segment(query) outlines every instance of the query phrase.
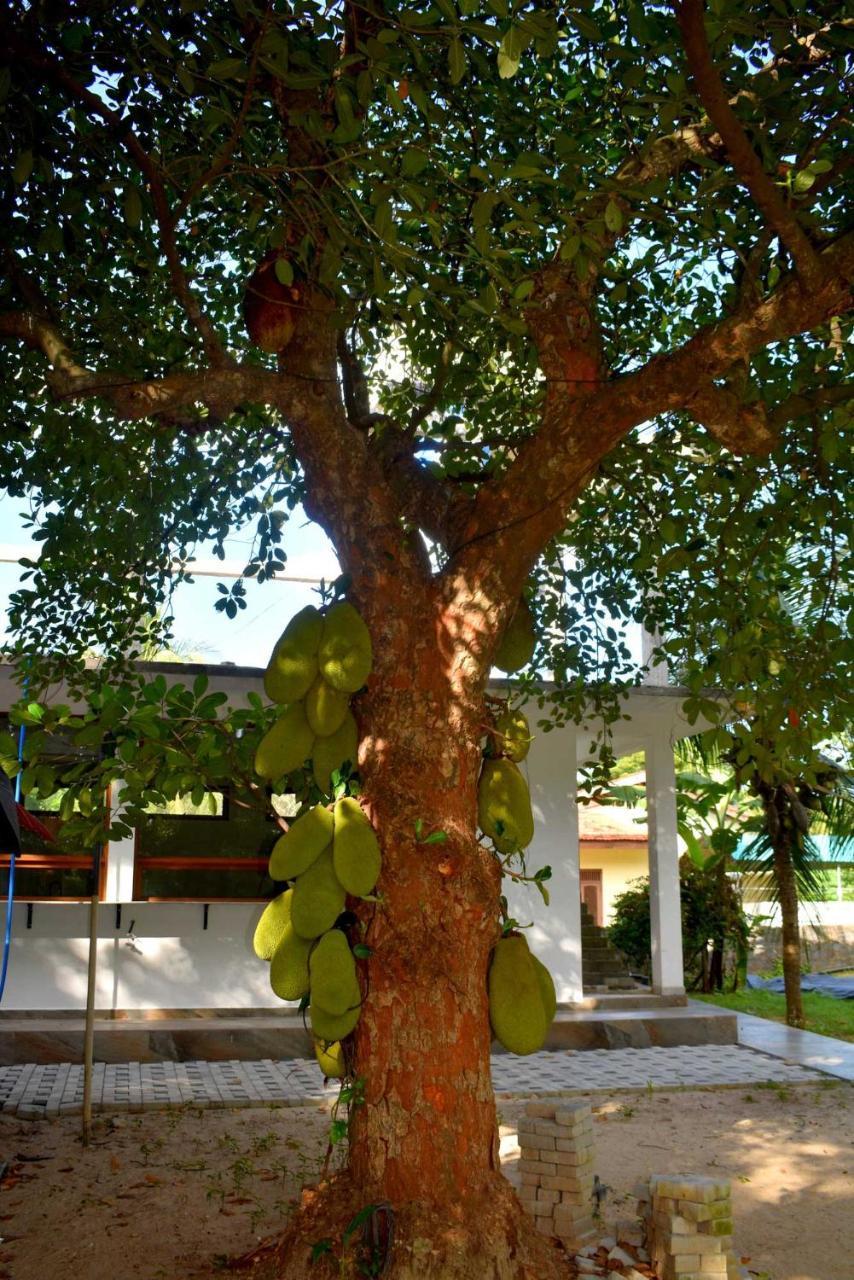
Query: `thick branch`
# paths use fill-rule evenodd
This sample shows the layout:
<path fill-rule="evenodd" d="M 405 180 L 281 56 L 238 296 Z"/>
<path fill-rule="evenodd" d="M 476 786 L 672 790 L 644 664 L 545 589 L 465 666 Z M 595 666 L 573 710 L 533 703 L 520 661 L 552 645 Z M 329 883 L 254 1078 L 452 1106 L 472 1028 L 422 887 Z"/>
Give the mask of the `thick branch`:
<path fill-rule="evenodd" d="M 809 287 L 816 287 L 820 278 L 820 262 L 804 231 L 762 165 L 732 107 L 711 56 L 704 25 L 704 0 L 676 0 L 675 11 L 682 34 L 687 60 L 698 95 L 710 119 L 720 135 L 737 175 L 744 183 L 756 204 L 789 252 L 801 277 Z"/>
<path fill-rule="evenodd" d="M 776 444 L 776 434 L 771 428 L 765 406 L 762 402 L 744 403 L 731 387 L 708 383 L 700 386 L 686 401 L 684 407 L 687 413 L 710 432 L 722 445 L 737 454 L 762 454 L 770 452 Z"/>

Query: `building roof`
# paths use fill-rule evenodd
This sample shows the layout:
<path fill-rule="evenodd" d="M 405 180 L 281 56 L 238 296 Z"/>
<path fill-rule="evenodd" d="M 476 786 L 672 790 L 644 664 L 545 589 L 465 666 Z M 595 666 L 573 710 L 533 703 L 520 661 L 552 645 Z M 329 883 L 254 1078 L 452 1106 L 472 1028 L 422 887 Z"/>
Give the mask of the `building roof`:
<path fill-rule="evenodd" d="M 603 805 L 592 803 L 579 805 L 579 837 L 581 841 L 646 843 L 648 838 L 645 810 L 618 805 Z"/>

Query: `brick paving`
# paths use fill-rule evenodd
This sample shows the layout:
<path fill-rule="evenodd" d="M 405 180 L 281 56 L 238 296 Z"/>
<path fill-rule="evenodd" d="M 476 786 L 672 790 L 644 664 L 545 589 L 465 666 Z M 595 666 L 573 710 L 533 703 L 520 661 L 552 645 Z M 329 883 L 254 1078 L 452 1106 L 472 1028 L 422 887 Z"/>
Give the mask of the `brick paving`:
<path fill-rule="evenodd" d="M 523 1058 L 497 1053 L 491 1061 L 495 1092 L 506 1094 L 580 1093 L 616 1089 L 739 1085 L 815 1083 L 828 1078 L 825 1073 L 734 1044 L 692 1047 L 542 1052 Z M 222 1108 L 277 1104 L 290 1106 L 334 1099 L 339 1089 L 335 1081 L 324 1084 L 314 1060 L 210 1061 L 95 1064 L 93 1074 L 93 1112 L 107 1112 L 163 1110 L 175 1107 Z M 0 1066 L 0 1103 L 3 1113 L 25 1118 L 50 1118 L 82 1111 L 83 1069 L 81 1065 L 61 1064 Z"/>

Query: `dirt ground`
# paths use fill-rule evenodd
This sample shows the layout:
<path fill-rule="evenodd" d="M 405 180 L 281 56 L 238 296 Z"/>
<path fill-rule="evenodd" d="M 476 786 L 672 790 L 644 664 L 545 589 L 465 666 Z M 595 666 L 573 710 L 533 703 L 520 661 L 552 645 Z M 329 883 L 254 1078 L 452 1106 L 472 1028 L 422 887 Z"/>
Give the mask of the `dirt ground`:
<path fill-rule="evenodd" d="M 317 1106 L 216 1111 L 185 1110 L 99 1118 L 94 1144 L 85 1151 L 79 1141 L 79 1117 L 34 1123 L 0 1115 L 0 1160 L 9 1163 L 0 1187 L 0 1280 L 187 1280 L 199 1271 L 210 1274 L 279 1230 L 303 1183 L 316 1180 L 323 1166 L 330 1125 L 329 1109 Z M 847 1085 L 632 1092 L 593 1095 L 598 1176 L 611 1188 L 605 1207 L 603 1233 L 633 1214 L 633 1183 L 649 1173 L 712 1173 L 732 1179 L 737 1246 L 753 1274 L 767 1280 L 851 1280 L 854 1275 L 854 1091 Z M 513 1170 L 515 1127 L 524 1099 L 499 1099 L 506 1168 Z"/>

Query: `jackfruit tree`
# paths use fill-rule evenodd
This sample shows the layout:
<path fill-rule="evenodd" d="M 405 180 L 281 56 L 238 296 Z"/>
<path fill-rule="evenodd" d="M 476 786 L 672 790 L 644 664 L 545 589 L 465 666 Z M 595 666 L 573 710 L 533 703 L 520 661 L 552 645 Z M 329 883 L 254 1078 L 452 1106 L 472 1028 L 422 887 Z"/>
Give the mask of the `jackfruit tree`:
<path fill-rule="evenodd" d="M 360 1211 L 383 1205 L 375 1269 L 395 1278 L 558 1277 L 561 1253 L 534 1231 L 500 1172 L 489 1064 L 491 987 L 495 1030 L 529 1049 L 551 1015 L 554 995 L 520 935 L 501 938 L 501 861 L 533 834 L 523 786 L 528 728 L 486 694 L 494 664 L 535 694 L 538 670 L 555 676 L 537 733 L 595 703 L 605 724 L 620 712 L 616 690 L 635 676 L 620 623 L 644 621 L 688 689 L 688 714 L 717 721 L 770 777 L 781 755 L 800 770 L 836 723 L 843 652 L 847 358 L 854 242 L 846 223 L 849 22 L 840 3 L 714 1 L 531 3 L 526 0 L 229 0 L 62 5 L 11 0 L 0 15 L 2 168 L 3 488 L 29 502 L 41 554 L 27 563 L 10 609 L 13 655 L 30 684 L 19 714 L 34 727 L 24 783 L 50 791 L 57 772 L 38 756 L 40 735 L 58 728 L 91 753 L 65 777 L 68 817 L 97 829 L 102 783 L 122 777 L 129 808 L 229 775 L 252 789 L 312 760 L 313 785 L 326 794 L 349 759 L 360 781 L 333 819 L 302 817 L 278 852 L 295 883 L 268 911 L 254 942 L 283 998 L 310 996 L 322 1069 L 359 1078 L 346 1171 L 303 1201 L 268 1268 L 289 1280 L 340 1273 L 315 1242 L 329 1239 L 334 1257 Z M 334 625 L 301 615 L 282 639 L 262 703 L 230 715 L 202 684 L 178 692 L 139 673 L 132 658 L 192 566 L 193 548 L 250 525 L 255 537 L 244 581 L 222 587 L 221 612 L 239 614 L 250 579 L 262 583 L 286 565 L 290 513 L 299 506 L 329 534 L 347 583 Z M 366 840 L 350 802 L 362 810 L 378 843 L 378 893 L 346 898 L 347 850 Z M 354 1012 L 349 962 L 330 933 L 346 900 L 364 930 L 363 1001 Z M 42 695 L 60 677 L 89 707 L 75 718 Z M 797 646 L 787 599 L 807 596 L 817 623 Z M 514 988 L 538 1011 L 530 1025 L 504 1027 Z M 365 623 L 361 644 L 347 642 L 349 608 Z M 762 736 L 750 737 L 751 708 L 763 703 Z"/>

